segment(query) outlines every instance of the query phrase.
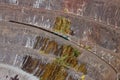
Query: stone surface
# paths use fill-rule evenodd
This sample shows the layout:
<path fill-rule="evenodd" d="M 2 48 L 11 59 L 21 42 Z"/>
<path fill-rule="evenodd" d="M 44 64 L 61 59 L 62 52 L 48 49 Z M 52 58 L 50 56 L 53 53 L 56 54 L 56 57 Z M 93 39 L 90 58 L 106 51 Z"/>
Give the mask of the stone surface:
<path fill-rule="evenodd" d="M 40 80 L 31 74 L 29 74 L 23 71 L 22 70 L 15 67 L 4 64 L 1 64 L 0 62 L 0 80 Z"/>
<path fill-rule="evenodd" d="M 41 75 L 42 74 L 38 74 L 40 69 L 37 68 L 37 69 L 30 71 L 28 70 L 34 69 L 36 61 L 33 59 L 44 62 L 46 64 L 53 62 L 56 58 L 61 57 L 61 55 L 54 54 L 56 50 L 59 52 L 59 49 L 56 49 L 62 45 L 70 45 L 76 48 L 80 51 L 81 51 L 81 55 L 76 59 L 80 63 L 86 63 L 87 65 L 87 74 L 84 76 L 83 74 L 77 72 L 75 68 L 73 67 L 67 70 L 69 74 L 68 73 L 67 79 L 77 80 L 80 76 L 80 78 L 84 78 L 85 77 L 85 80 L 116 80 L 116 78 L 120 76 L 117 75 L 120 71 L 120 44 L 119 46 L 120 40 L 120 19 L 119 15 L 120 11 L 119 0 L 0 0 L 0 62 L 6 64 L 12 65 L 20 68 L 29 73 L 35 74 L 35 76 Z M 9 79 L 14 80 L 20 80 L 18 79 L 21 75 L 21 72 L 19 75 L 17 74 L 4 77 L 9 80 Z M 23 64 L 23 60 L 26 55 L 30 55 L 31 59 L 32 57 L 31 64 L 25 63 Z M 6 72 L 17 73 L 19 73 L 11 69 L 6 69 Z M 68 33 L 67 34 L 63 33 L 68 31 L 65 27 L 66 25 L 69 29 Z M 59 31 L 54 30 L 55 26 L 56 26 L 57 30 L 61 30 Z M 61 20 L 57 20 L 58 17 L 61 17 Z M 55 69 L 55 71 L 59 72 L 59 70 Z M 43 37 L 39 40 L 39 37 Z M 40 47 L 42 44 L 42 50 Z M 74 64 L 74 61 L 70 62 Z M 42 39 L 43 43 L 40 42 Z M 3 68 L 0 67 L 4 72 Z M 39 69 L 38 70 L 38 72 L 34 71 Z M 23 65 L 27 65 L 27 66 L 26 67 Z M 45 40 L 44 38 L 45 36 L 46 38 Z M 40 65 L 36 65 L 37 67 Z M 3 76 L 2 79 L 4 80 Z M 36 44 L 37 46 L 34 45 Z M 28 61 L 29 63 L 29 58 Z M 22 67 L 24 66 L 25 68 Z M 1 74 L 1 69 L 0 72 Z M 34 80 L 36 79 L 31 79 Z"/>
<path fill-rule="evenodd" d="M 4 57 L 2 59 L 2 57 L 0 58 L 2 63 L 6 63 L 10 65 L 14 65 L 21 68 L 22 66 L 23 57 L 27 54 L 27 55 L 31 55 L 35 57 L 36 54 L 36 58 L 42 59 L 45 57 L 40 57 L 39 52 L 38 54 L 39 50 L 38 49 L 34 50 L 32 47 L 28 46 L 26 46 L 27 42 L 23 42 L 24 40 L 25 39 L 29 40 L 27 39 L 29 38 L 25 38 L 28 37 L 33 40 L 36 35 L 41 35 L 41 34 L 49 38 L 51 38 L 51 40 L 54 40 L 61 44 L 64 44 L 71 45 L 77 48 L 81 51 L 82 54 L 80 55 L 78 60 L 80 63 L 83 62 L 87 64 L 88 64 L 88 73 L 87 75 L 94 79 L 97 79 L 99 77 L 105 79 L 105 80 L 110 78 L 110 77 L 107 76 L 111 76 L 111 78 L 113 80 L 115 79 L 116 75 L 115 71 L 114 73 L 114 68 L 112 68 L 109 64 L 105 62 L 100 58 L 92 53 L 79 47 L 72 43 L 68 41 L 63 38 L 62 38 L 50 33 L 43 30 L 37 29 L 33 27 L 28 26 L 20 24 L 13 23 L 9 22 L 1 22 L 1 25 L 3 26 L 0 26 L 2 30 L 0 32 L 1 32 L 0 45 L 0 55 Z M 48 54 L 47 60 L 45 59 L 41 61 L 46 61 L 53 62 L 49 60 L 55 60 L 53 59 L 53 57 L 57 57 L 49 54 Z M 48 56 L 50 58 L 50 56 L 51 56 L 51 59 L 49 59 L 48 60 Z M 32 44 L 32 42 L 28 43 L 31 44 Z M 119 65 L 116 66 L 119 68 Z M 21 35 L 24 37 L 20 37 Z M 18 39 L 17 41 L 16 43 L 16 39 Z M 17 55 L 17 60 L 16 58 Z M 115 59 L 117 59 L 116 57 Z M 31 35 L 33 36 L 30 36 Z M 12 55 L 9 55 L 10 54 Z M 119 62 L 119 59 L 118 60 Z"/>
<path fill-rule="evenodd" d="M 68 15 L 64 13 L 62 13 L 51 11 L 46 10 L 42 9 L 43 10 L 28 8 L 30 7 L 23 8 L 25 7 L 13 6 L 9 6 L 1 5 L 1 10 L 0 15 L 1 15 L 3 20 L 7 20 L 7 21 L 11 20 L 19 22 L 24 23 L 35 25 L 51 31 L 53 31 L 54 21 L 55 23 L 56 17 L 57 17 L 61 16 L 66 18 L 70 20 L 71 22 L 71 30 L 74 32 L 70 36 L 74 37 L 72 38 L 74 42 L 74 39 L 77 39 L 79 45 L 79 42 L 83 41 L 86 43 L 84 44 L 89 44 L 89 43 L 94 45 L 96 44 L 100 46 L 108 49 L 112 51 L 113 52 L 119 53 L 120 47 L 119 42 L 120 44 L 120 33 L 118 28 L 118 30 L 109 26 L 102 24 L 97 23 L 93 20 L 89 20 L 89 19 L 76 16 L 72 15 Z M 60 32 L 59 34 L 61 34 Z"/>

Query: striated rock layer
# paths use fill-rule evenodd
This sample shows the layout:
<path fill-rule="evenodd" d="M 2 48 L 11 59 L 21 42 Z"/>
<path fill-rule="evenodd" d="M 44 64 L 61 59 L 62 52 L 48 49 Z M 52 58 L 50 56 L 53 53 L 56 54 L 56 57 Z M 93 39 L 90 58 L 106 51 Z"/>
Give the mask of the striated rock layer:
<path fill-rule="evenodd" d="M 114 80 L 119 79 L 120 67 L 120 28 L 119 30 L 120 24 L 120 14 L 119 0 L 0 0 L 0 62 L 3 64 L 7 64 L 21 69 L 24 71 L 37 77 L 41 80 L 98 80 Z M 18 80 L 19 75 L 15 75 L 11 77 L 11 73 L 10 76 L 6 76 L 6 79 Z M 3 78 L 0 74 L 0 79 L 5 79 Z M 5 74 L 8 73 L 7 69 Z M 30 80 L 36 80 L 31 78 Z M 12 73 L 14 74 L 14 70 Z"/>

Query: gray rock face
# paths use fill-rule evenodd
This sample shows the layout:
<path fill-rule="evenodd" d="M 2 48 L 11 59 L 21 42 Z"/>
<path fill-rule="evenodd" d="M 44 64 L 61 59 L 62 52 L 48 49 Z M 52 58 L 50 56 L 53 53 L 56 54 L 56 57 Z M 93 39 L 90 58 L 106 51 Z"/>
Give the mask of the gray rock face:
<path fill-rule="evenodd" d="M 94 19 L 96 21 L 101 23 L 101 22 L 106 24 L 109 25 L 113 25 L 113 27 L 120 27 L 120 19 L 119 15 L 120 13 L 120 9 L 119 5 L 120 1 L 118 0 L 28 0 L 30 1 L 26 0 L 1 0 L 0 3 L 15 5 L 26 7 L 26 6 L 36 8 L 42 8 L 50 10 L 56 10 L 63 11 L 76 14 L 78 15 L 85 16 L 91 19 Z"/>
<path fill-rule="evenodd" d="M 35 71 L 43 69 L 44 71 L 43 64 L 44 62 L 44 65 L 52 62 L 56 59 L 54 58 L 60 57 L 60 55 L 56 55 L 59 53 L 48 53 L 46 55 L 42 55 L 42 53 L 39 53 L 41 49 L 37 48 L 33 48 L 33 46 L 29 45 L 36 42 L 36 41 L 34 37 L 39 35 L 43 37 L 51 38 L 49 39 L 52 40 L 56 41 L 59 46 L 62 45 L 71 45 L 77 48 L 78 47 L 74 44 L 62 38 L 45 31 L 28 26 L 20 24 L 8 22 L 1 22 L 1 26 L 0 26 L 2 30 L 1 32 L 0 39 L 0 62 L 15 66 L 20 68 L 32 74 L 34 74 L 37 76 L 41 75 L 37 73 L 39 73 L 39 71 Z M 105 63 L 102 59 L 88 51 L 83 49 L 79 47 L 81 54 L 78 58 L 77 60 L 80 61 L 77 63 L 86 63 L 87 65 L 87 73 L 86 78 L 90 77 L 91 78 L 96 79 L 99 77 L 104 80 L 104 79 L 108 79 L 111 77 L 107 77 L 110 76 L 112 77 L 110 78 L 114 80 L 115 78 L 116 72 L 115 74 L 114 68 L 112 68 L 109 64 Z M 73 69 L 66 69 L 72 71 L 71 73 L 70 71 L 70 75 L 74 77 L 75 74 L 77 75 L 78 75 L 77 71 L 76 73 Z M 33 56 L 31 58 L 27 60 L 26 57 L 24 61 L 24 57 L 27 55 Z M 117 71 L 119 67 L 118 65 L 114 65 L 117 69 L 116 69 Z M 41 45 L 46 45 L 46 48 L 48 45 L 44 43 Z M 115 59 L 119 61 L 119 59 L 117 58 Z M 20 36 L 21 36 L 22 34 L 22 37 L 17 37 Z M 79 73 L 79 76 L 81 76 L 80 73 Z M 31 41 L 33 38 L 33 42 Z M 40 69 L 39 68 L 39 66 L 41 66 Z M 110 65 L 114 66 L 112 64 Z M 47 57 L 42 57 L 45 56 Z M 16 41 L 17 39 L 17 43 Z M 59 52 L 59 50 L 57 51 Z M 75 78 L 76 80 L 76 77 Z"/>
<path fill-rule="evenodd" d="M 1 5 L 1 12 L 0 14 L 2 19 L 5 20 L 11 20 L 19 22 L 24 23 L 35 25 L 49 30 L 53 31 L 54 21 L 55 23 L 56 17 L 62 16 L 70 20 L 71 21 L 71 25 L 70 27 L 73 32 L 74 33 L 69 35 L 75 38 L 73 38 L 73 42 L 76 38 L 78 42 L 78 45 L 80 41 L 83 41 L 87 43 L 85 44 L 89 43 L 94 45 L 96 44 L 107 49 L 112 50 L 110 51 L 115 52 L 119 53 L 120 44 L 119 46 L 120 40 L 120 36 L 119 29 L 117 30 L 111 26 L 109 26 L 95 22 L 94 20 L 90 20 L 86 18 L 78 17 L 73 15 L 69 15 L 62 13 L 49 11 L 45 10 L 33 9 L 28 7 L 24 8 L 17 6 L 9 6 Z"/>
<path fill-rule="evenodd" d="M 0 64 L 0 80 L 40 80 L 34 76 L 27 73 L 23 71 L 22 70 L 15 67 L 9 66 L 10 65 Z"/>
<path fill-rule="evenodd" d="M 10 65 L 6 70 L 6 65 L 0 64 L 0 79 L 5 80 L 10 80 L 8 79 L 15 80 L 38 80 L 33 78 L 29 79 L 31 76 L 35 78 L 34 76 L 29 74 L 33 74 L 40 78 L 42 74 L 44 79 L 56 80 L 59 76 L 59 80 L 63 80 L 62 77 L 66 78 L 66 80 L 75 80 L 84 78 L 86 80 L 116 80 L 117 75 L 116 74 L 120 72 L 120 11 L 119 0 L 0 0 L 0 62 L 6 64 Z M 77 49 L 82 53 L 75 60 L 79 61 L 77 66 L 73 67 L 69 66 L 69 68 L 65 68 L 63 72 L 64 76 L 60 77 L 61 73 L 60 69 L 58 65 L 52 65 L 51 70 L 46 72 L 51 65 L 54 60 L 61 58 L 63 52 L 69 53 L 70 57 L 72 51 L 75 51 L 70 48 L 72 47 L 66 48 L 66 46 L 71 46 Z M 86 64 L 87 74 L 83 76 L 83 73 L 75 71 L 77 67 L 81 65 L 82 63 Z M 75 64 L 74 60 L 70 59 L 68 62 Z M 15 66 L 19 68 L 19 71 L 12 67 L 11 66 Z M 2 70 L 6 75 L 8 72 L 8 75 L 3 77 Z M 69 32 L 64 34 L 64 31 Z M 49 73 L 48 75 L 43 73 Z M 22 71 L 24 72 L 20 73 L 18 73 Z M 25 73 L 24 76 L 22 73 Z M 27 73 L 23 71 L 25 71 L 29 73 Z"/>

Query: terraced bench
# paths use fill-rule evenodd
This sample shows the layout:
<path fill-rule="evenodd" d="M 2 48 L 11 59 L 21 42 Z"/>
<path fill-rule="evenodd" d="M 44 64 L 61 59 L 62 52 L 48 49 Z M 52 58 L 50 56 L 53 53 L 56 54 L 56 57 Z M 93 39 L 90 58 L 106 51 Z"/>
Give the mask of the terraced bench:
<path fill-rule="evenodd" d="M 108 49 L 114 52 L 120 53 L 119 52 L 119 47 L 120 39 L 119 30 L 115 30 L 114 28 L 111 28 L 107 26 L 96 23 L 95 22 L 90 20 L 85 20 L 87 19 L 76 16 L 72 15 L 68 15 L 63 13 L 56 12 L 44 10 L 35 9 L 31 8 L 27 8 L 16 6 L 10 5 L 12 6 L 6 5 L 1 5 L 1 19 L 9 21 L 14 21 L 23 23 L 28 24 L 36 25 L 40 27 L 42 26 L 42 27 L 51 31 L 52 31 L 57 32 L 55 31 L 54 30 L 54 29 L 56 18 L 61 16 L 70 20 L 70 25 L 69 23 L 71 33 L 67 34 L 64 34 L 65 36 L 69 36 L 72 41 L 77 42 L 77 44 L 79 44 L 85 42 L 85 44 L 90 46 L 92 45 L 96 45 L 96 44 L 100 46 Z M 63 35 L 63 33 L 59 32 L 56 33 Z M 67 24 L 66 22 L 65 24 Z"/>
<path fill-rule="evenodd" d="M 8 49 L 12 50 L 16 46 L 16 49 L 20 48 L 20 50 L 24 52 L 23 49 L 27 49 L 31 51 L 34 51 L 40 55 L 38 58 L 34 57 L 33 58 L 34 54 L 30 56 L 30 54 L 22 56 L 21 67 L 18 62 L 17 66 L 27 72 L 33 74 L 41 79 L 46 80 L 46 79 L 55 80 L 75 80 L 79 79 L 94 80 L 92 79 L 99 80 L 116 80 L 117 76 L 119 76 L 120 68 L 120 47 L 119 42 L 120 44 L 119 16 L 120 9 L 119 8 L 119 1 L 100 0 L 65 0 L 61 1 L 53 0 L 28 0 L 23 0 L 25 1 L 19 0 L 0 0 L 0 41 L 1 51 L 0 55 L 5 52 L 5 57 L 8 52 L 13 53 Z M 41 60 L 42 56 L 47 56 L 55 60 L 51 61 L 50 59 L 50 63 L 44 64 L 44 68 L 41 62 L 46 60 Z M 12 65 L 16 64 L 15 54 L 10 56 L 11 60 L 15 62 L 12 63 L 7 60 L 1 63 L 9 62 L 6 64 Z M 4 51 L 3 47 L 5 44 L 8 50 Z M 25 51 L 25 54 L 30 51 Z M 11 44 L 12 48 L 9 48 Z M 42 67 L 42 73 L 40 72 Z M 2 61 L 4 59 L 1 57 Z"/>
<path fill-rule="evenodd" d="M 5 5 L 12 4 L 10 5 L 15 5 L 25 7 L 29 7 L 33 8 L 44 9 L 58 11 L 69 13 L 82 16 L 89 19 L 93 20 L 99 23 L 105 24 L 109 26 L 112 25 L 112 27 L 116 28 L 120 27 L 120 16 L 119 18 L 120 14 L 120 7 L 119 5 L 120 1 L 118 0 L 61 0 L 63 1 L 59 0 L 28 0 L 30 1 L 26 0 L 22 1 L 23 0 L 0 0 L 0 3 Z"/>
<path fill-rule="evenodd" d="M 116 69 L 115 69 L 110 65 L 102 60 L 102 59 L 85 49 L 81 47 L 77 46 L 69 41 L 68 41 L 63 38 L 52 33 L 47 32 L 43 30 L 39 29 L 33 27 L 15 23 L 7 22 L 2 21 L 1 23 L 0 21 L 1 26 L 0 27 L 2 29 L 0 34 L 0 47 L 1 55 L 2 55 L 6 56 L 2 61 L 2 63 L 5 63 L 19 67 L 25 71 L 35 75 L 44 79 L 45 79 L 49 78 L 49 77 L 52 72 L 48 75 L 46 74 L 51 66 L 56 65 L 54 67 L 58 66 L 59 69 L 60 65 L 62 67 L 66 70 L 67 68 L 67 71 L 71 70 L 74 72 L 70 73 L 73 75 L 71 79 L 73 80 L 77 78 L 82 78 L 79 76 L 80 77 L 75 77 L 75 73 L 77 75 L 76 73 L 82 74 L 81 76 L 83 77 L 83 75 L 87 78 L 90 76 L 90 78 L 97 79 L 100 77 L 99 79 L 107 79 L 111 78 L 106 76 L 108 75 L 109 77 L 110 75 L 113 80 L 116 78 Z M 36 57 L 31 57 L 35 55 L 32 53 L 34 53 L 37 55 L 46 56 L 46 55 L 50 57 L 47 59 L 51 58 L 52 61 L 48 60 L 47 61 L 49 61 L 50 64 L 43 69 L 42 70 L 46 70 L 47 69 L 43 75 L 39 73 L 41 72 L 42 65 L 40 65 L 38 64 L 42 64 L 38 61 L 45 61 L 47 60 L 40 60 L 44 58 L 42 58 L 38 56 Z M 56 75 L 54 75 L 50 78 L 53 79 L 55 77 L 56 77 L 55 80 L 60 79 L 58 78 L 56 73 Z M 22 59 L 22 61 L 17 60 L 16 58 L 16 54 L 18 59 L 19 59 L 19 55 L 22 55 L 20 60 Z M 63 76 L 61 80 L 67 77 L 67 75 L 65 72 L 66 76 Z M 10 57 L 9 61 L 7 61 L 7 56 L 8 55 Z M 60 71 L 58 74 L 58 75 L 62 76 Z M 58 45 L 58 49 L 55 48 L 56 45 Z M 55 68 L 55 72 L 59 72 L 59 70 L 56 70 Z M 62 50 L 62 46 L 63 44 L 63 48 Z M 36 69 L 38 69 L 37 71 L 36 73 Z M 114 73 L 115 75 L 113 75 L 113 71 Z M 11 52 L 11 56 L 9 54 L 10 54 Z M 40 70 L 39 67 L 39 65 L 40 66 Z M 73 51 L 72 53 L 70 52 Z M 61 67 L 60 70 L 61 72 Z M 25 52 L 24 50 L 25 48 Z"/>

